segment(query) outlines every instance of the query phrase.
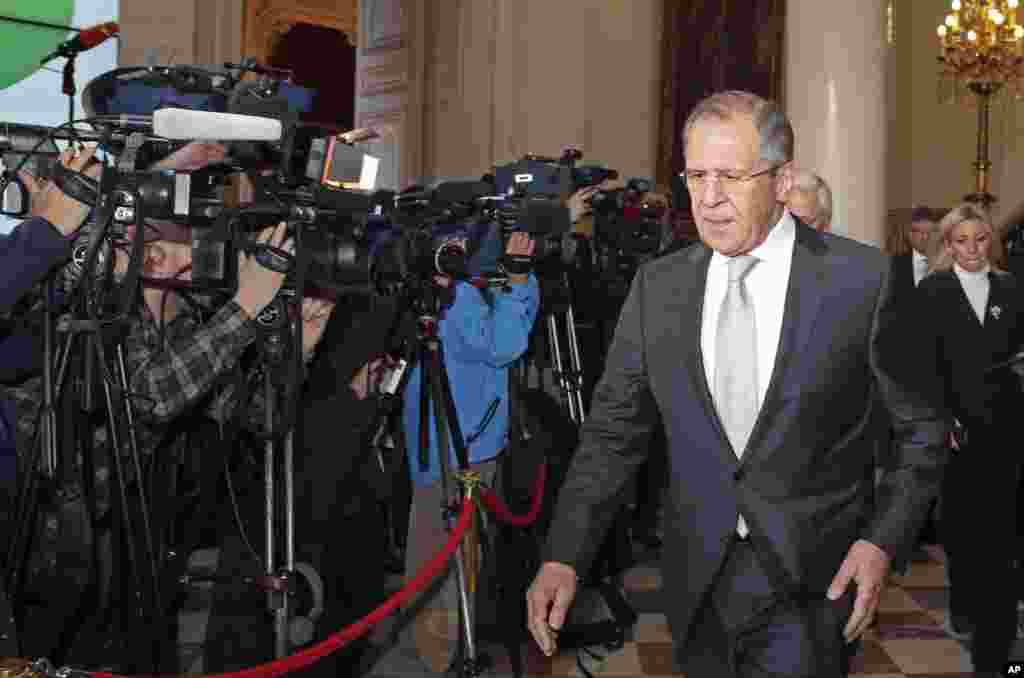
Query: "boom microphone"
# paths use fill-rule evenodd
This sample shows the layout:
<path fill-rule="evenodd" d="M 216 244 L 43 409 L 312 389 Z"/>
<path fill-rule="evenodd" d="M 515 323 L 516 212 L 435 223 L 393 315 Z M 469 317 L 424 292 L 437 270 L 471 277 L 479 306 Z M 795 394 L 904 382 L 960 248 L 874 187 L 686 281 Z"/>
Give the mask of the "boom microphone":
<path fill-rule="evenodd" d="M 162 108 L 153 113 L 153 131 L 155 135 L 169 139 L 179 140 L 234 141 L 280 141 L 282 134 L 282 125 L 279 120 L 272 118 L 238 114 L 190 110 L 177 108 Z"/>
<path fill-rule="evenodd" d="M 41 60 L 43 64 L 57 57 L 63 57 L 70 58 L 80 53 L 96 47 L 115 35 L 119 35 L 120 30 L 117 22 L 111 21 L 83 29 L 72 38 L 59 44 L 56 50 Z"/>

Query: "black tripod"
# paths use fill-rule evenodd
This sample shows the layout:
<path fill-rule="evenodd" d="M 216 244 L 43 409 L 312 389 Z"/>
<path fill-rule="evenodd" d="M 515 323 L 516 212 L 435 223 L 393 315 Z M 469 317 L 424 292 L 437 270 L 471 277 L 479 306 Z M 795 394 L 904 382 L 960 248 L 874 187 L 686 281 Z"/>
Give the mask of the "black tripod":
<path fill-rule="evenodd" d="M 115 207 L 110 199 L 101 197 L 77 288 L 71 292 L 70 312 L 61 317 L 55 328 L 49 326 L 50 314 L 44 319 L 43 401 L 33 456 L 23 468 L 14 532 L 8 550 L 6 579 L 15 609 L 24 621 L 26 610 L 24 587 L 30 570 L 34 580 L 42 569 L 59 570 L 59 563 L 38 554 L 40 535 L 67 528 L 60 523 L 70 504 L 79 506 L 80 531 L 78 549 L 66 549 L 65 556 L 82 558 L 82 551 L 91 552 L 89 581 L 83 583 L 80 605 L 64 622 L 55 641 L 46 648 L 59 663 L 77 646 L 90 655 L 120 638 L 115 656 L 123 656 L 125 665 L 159 671 L 169 659 L 165 642 L 167 623 L 164 597 L 160 582 L 161 540 L 153 528 L 143 465 L 140 459 L 124 347 L 129 320 L 137 302 L 137 284 L 141 255 L 141 227 L 121 292 L 120 306 L 112 309 L 114 260 L 109 234 Z M 101 507 L 95 481 L 103 462 L 93 436 L 96 424 L 101 428 L 111 472 L 109 506 Z M 109 196 L 117 173 L 107 166 L 100 183 L 100 196 Z M 101 642 L 80 633 L 88 617 L 87 630 L 100 634 Z M 53 304 L 53 283 L 46 285 L 46 306 Z M 140 205 L 136 223 L 144 223 L 145 215 Z M 54 333 L 63 337 L 57 349 Z"/>
<path fill-rule="evenodd" d="M 547 345 L 555 378 L 560 388 L 570 419 L 579 427 L 584 423 L 586 416 L 581 352 L 576 330 L 576 320 L 568 272 L 561 269 L 549 279 L 541 279 L 542 299 L 541 306 L 544 323 L 547 331 Z M 562 343 L 564 327 L 565 348 Z"/>
<path fill-rule="evenodd" d="M 266 437 L 264 444 L 264 578 L 257 580 L 266 592 L 268 609 L 273 616 L 274 642 L 274 657 L 281 658 L 290 655 L 293 646 L 306 644 L 311 638 L 314 619 L 295 616 L 292 601 L 297 585 L 297 577 L 304 577 L 314 597 L 313 610 L 323 607 L 323 588 L 318 574 L 310 563 L 296 563 L 295 548 L 294 433 L 295 415 L 299 386 L 297 361 L 301 359 L 302 321 L 289 319 L 301 313 L 301 295 L 293 299 L 280 293 L 277 300 L 263 311 L 257 319 L 263 326 L 280 328 L 266 336 L 261 367 L 264 392 Z M 283 540 L 278 540 L 278 526 L 283 523 Z M 285 372 L 283 381 L 275 378 L 283 367 Z M 283 391 L 278 389 L 275 383 L 281 381 L 285 384 Z M 294 304 L 299 311 L 293 314 L 289 306 Z M 276 479 L 279 474 L 283 487 L 279 488 Z M 293 343 L 290 351 L 288 341 Z"/>
<path fill-rule="evenodd" d="M 607 621 L 567 625 L 559 635 L 559 647 L 566 648 L 603 645 L 611 649 L 620 648 L 624 642 L 626 630 L 636 622 L 637 616 L 615 583 L 631 562 L 631 551 L 628 533 L 628 509 L 624 506 L 619 509 L 608 533 L 598 550 L 590 569 L 583 574 L 582 585 L 586 588 L 596 589 L 602 596 L 614 619 Z M 547 332 L 547 347 L 555 377 L 570 419 L 578 431 L 586 421 L 585 403 L 589 400 L 585 391 L 581 349 L 576 330 L 577 323 L 573 300 L 573 291 L 568 268 L 559 264 L 555 269 L 542 272 L 541 279 L 542 301 L 541 305 Z M 589 247 L 580 247 L 581 259 L 591 256 Z M 561 346 L 564 335 L 567 350 Z M 567 352 L 569 360 L 567 365 L 563 357 Z"/>
<path fill-rule="evenodd" d="M 444 351 L 438 328 L 442 294 L 440 289 L 430 280 L 408 285 L 409 291 L 402 303 L 407 307 L 405 322 L 399 321 L 402 356 L 391 376 L 381 387 L 382 398 L 371 437 L 374 441 L 382 436 L 392 413 L 399 407 L 413 367 L 420 366 L 418 462 L 425 466 L 430 463 L 430 430 L 436 431 L 443 501 L 440 509 L 450 531 L 453 527 L 458 510 L 467 495 L 477 491 L 481 478 L 470 470 L 468 449 L 457 415 L 457 409 L 444 361 Z M 491 659 L 479 650 L 476 628 L 475 590 L 479 578 L 480 564 L 476 559 L 477 535 L 472 526 L 453 557 L 459 602 L 460 631 L 458 651 L 452 665 L 460 678 L 478 678 L 490 665 Z M 459 469 L 453 471 L 450 460 L 453 449 Z M 485 526 L 479 534 L 487 534 Z M 452 483 L 453 478 L 459 479 L 457 484 Z M 482 519 L 482 513 L 473 519 Z"/>

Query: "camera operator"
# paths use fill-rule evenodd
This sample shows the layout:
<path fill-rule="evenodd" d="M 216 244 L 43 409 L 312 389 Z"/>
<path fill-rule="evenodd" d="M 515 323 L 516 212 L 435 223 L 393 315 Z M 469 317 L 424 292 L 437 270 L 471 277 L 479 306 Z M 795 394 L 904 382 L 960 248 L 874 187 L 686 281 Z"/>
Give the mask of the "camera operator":
<path fill-rule="evenodd" d="M 351 293 L 332 302 L 319 301 L 310 306 L 306 328 L 318 321 L 325 324 L 319 347 L 310 357 L 309 374 L 302 397 L 296 437 L 295 480 L 295 534 L 296 561 L 310 564 L 323 580 L 323 611 L 316 620 L 312 642 L 317 642 L 363 617 L 385 600 L 387 579 L 388 527 L 382 505 L 388 498 L 392 460 L 377 455 L 371 438 L 378 411 L 376 378 L 385 361 L 381 353 L 392 339 L 397 309 L 392 298 L 370 299 Z M 370 643 L 369 633 L 300 673 L 305 678 L 354 675 Z M 252 666 L 269 655 L 249 653 L 249 661 L 233 661 L 237 666 Z M 308 607 L 301 595 L 297 597 L 297 613 L 303 615 Z M 253 647 L 251 634 L 232 634 Z M 254 604 L 265 608 L 265 601 L 257 599 Z M 360 556 L 351 555 L 356 547 Z"/>
<path fill-rule="evenodd" d="M 129 376 L 129 388 L 141 419 L 147 423 L 153 447 L 141 446 L 145 452 L 153 451 L 165 427 L 209 394 L 211 387 L 237 364 L 242 353 L 261 333 L 255 318 L 276 296 L 285 276 L 261 265 L 252 257 L 239 255 L 237 294 L 204 322 L 178 285 L 190 279 L 191 257 L 191 229 L 187 226 L 167 221 L 150 220 L 145 224 L 141 303 L 130 320 L 125 342 L 125 354 Z M 35 379 L 20 390 L 19 425 L 26 440 L 34 435 L 34 412 L 40 383 Z M 256 238 L 257 242 L 286 248 L 284 223 L 263 230 Z M 115 270 L 122 274 L 128 265 L 124 243 L 115 246 Z M 209 144 L 192 144 L 159 165 L 166 169 L 177 158 L 189 159 L 194 149 Z M 226 414 L 224 397 L 229 388 L 221 393 L 215 412 Z M 127 240 L 131 243 L 135 228 L 130 228 Z"/>
<path fill-rule="evenodd" d="M 9 313 L 14 304 L 54 267 L 67 259 L 71 251 L 70 236 L 76 233 L 88 216 L 88 207 L 66 195 L 50 182 L 40 180 L 23 170 L 18 175 L 30 193 L 30 219 L 16 226 L 10 234 L 0 239 L 0 315 Z M 0 513 L 7 513 L 17 475 L 16 435 L 15 431 L 16 409 L 8 399 L 2 398 L 0 402 Z M 10 329 L 0 344 L 0 369 L 5 375 L 20 372 L 28 365 L 38 363 L 38 349 L 33 333 L 17 329 Z M 61 155 L 60 164 L 72 171 L 98 176 L 99 165 L 89 166 L 95 152 L 95 147 L 82 150 L 70 147 Z"/>
<path fill-rule="evenodd" d="M 158 469 L 147 474 L 153 531 L 158 541 L 176 516 L 163 512 L 169 505 L 180 463 L 196 466 L 211 432 L 202 421 L 227 421 L 238 406 L 260 409 L 259 397 L 242 404 L 237 382 L 225 379 L 239 367 L 242 354 L 262 333 L 255 317 L 277 296 L 285 276 L 262 266 L 254 257 L 239 255 L 237 294 L 207 318 L 203 310 L 189 305 L 189 298 L 176 284 L 188 280 L 191 263 L 191 229 L 173 222 L 151 221 L 145 223 L 141 302 L 128 318 L 123 345 L 131 399 L 137 413 L 135 435 L 145 466 Z M 48 607 L 27 620 L 24 644 L 32 656 L 51 656 L 60 631 L 77 602 L 74 590 L 63 596 L 49 596 Z M 41 378 L 34 378 L 7 391 L 16 399 L 20 456 L 31 454 L 42 390 Z M 106 466 L 107 431 L 102 427 L 95 429 L 92 438 L 97 457 L 97 496 L 102 513 L 110 503 L 109 473 L 99 467 Z M 163 168 L 194 162 L 200 150 L 210 158 L 208 144 L 190 144 L 163 163 Z M 261 231 L 256 241 L 287 250 L 284 224 Z M 115 245 L 115 268 L 122 276 L 127 266 L 127 252 Z M 74 646 L 86 654 L 100 648 L 86 636 Z M 198 419 L 184 415 L 193 413 L 207 416 Z M 253 412 L 249 419 L 260 419 Z"/>
<path fill-rule="evenodd" d="M 489 483 L 494 480 L 499 455 L 506 446 L 509 427 L 508 369 L 526 350 L 539 305 L 538 282 L 522 263 L 534 255 L 535 242 L 525 233 L 514 232 L 505 247 L 506 260 L 520 264 L 509 268 L 509 284 L 504 290 L 479 289 L 468 282 L 439 278 L 435 281 L 451 292 L 451 303 L 442 312 L 437 330 L 444 347 L 444 366 L 448 374 L 460 426 L 467 444 L 470 466 Z M 405 390 L 403 419 L 406 445 L 414 487 L 406 555 L 406 577 L 412 577 L 427 563 L 448 535 L 441 510 L 444 503 L 436 428 L 430 428 L 428 458 L 420 459 L 420 386 L 423 372 L 418 366 L 411 375 Z M 412 614 L 410 635 L 417 657 L 433 671 L 443 673 L 450 667 L 458 637 L 458 590 L 451 566 L 430 587 L 408 606 Z M 483 272 L 496 267 L 497 253 L 484 242 L 470 267 Z M 458 469 L 458 461 L 452 454 L 449 468 Z"/>
<path fill-rule="evenodd" d="M 18 175 L 30 193 L 30 219 L 15 227 L 9 235 L 0 237 L 0 258 L 3 262 L 0 272 L 0 312 L 7 312 L 15 302 L 54 267 L 70 256 L 71 244 L 68 239 L 76 233 L 88 216 L 89 207 L 64 194 L 51 182 L 40 180 L 23 170 Z M 95 147 L 80 150 L 70 147 L 61 154 L 60 163 L 73 172 L 84 172 L 94 178 L 99 176 L 99 165 L 89 166 L 95 152 Z"/>
<path fill-rule="evenodd" d="M 603 255 L 600 240 L 616 234 L 595 232 L 593 210 L 595 199 L 603 198 L 602 193 L 631 188 L 630 184 L 619 179 L 610 179 L 593 186 L 580 189 L 571 196 L 568 203 L 576 232 L 584 233 L 589 238 L 598 238 L 597 259 L 597 275 L 576 276 L 573 282 L 579 296 L 601 301 L 596 304 L 583 306 L 592 312 L 582 316 L 584 321 L 591 320 L 596 326 L 597 340 L 589 342 L 590 351 L 585 351 L 584 382 L 587 394 L 591 393 L 604 364 L 604 355 L 610 343 L 635 267 L 618 265 L 620 259 Z M 636 475 L 634 500 L 629 532 L 633 542 L 650 549 L 661 548 L 661 539 L 658 534 L 658 515 L 661 507 L 666 479 L 667 449 L 661 427 L 655 427 L 648 457 Z M 667 194 L 652 191 L 631 194 L 630 207 L 657 210 L 660 230 L 657 250 L 647 256 L 660 256 L 667 251 L 684 248 L 688 244 L 675 237 L 671 227 L 671 206 Z M 630 256 L 625 260 L 639 266 L 642 257 Z M 627 224 L 621 222 L 617 226 L 623 229 Z"/>

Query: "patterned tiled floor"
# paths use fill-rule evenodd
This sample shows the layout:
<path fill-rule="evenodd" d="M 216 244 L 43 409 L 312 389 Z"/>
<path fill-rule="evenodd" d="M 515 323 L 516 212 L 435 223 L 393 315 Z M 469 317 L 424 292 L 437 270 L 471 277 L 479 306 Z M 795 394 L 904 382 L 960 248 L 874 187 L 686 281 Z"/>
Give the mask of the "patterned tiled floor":
<path fill-rule="evenodd" d="M 972 676 L 969 654 L 965 646 L 947 635 L 942 628 L 946 613 L 947 589 L 941 548 L 928 547 L 911 566 L 905 576 L 894 576 L 882 599 L 875 627 L 867 633 L 853 667 L 852 678 L 955 678 Z M 661 576 L 656 562 L 648 561 L 627 571 L 624 582 L 628 597 L 639 616 L 638 622 L 628 635 L 625 647 L 590 668 L 595 675 L 622 678 L 630 676 L 680 676 L 673 669 L 671 643 L 662 608 L 664 600 L 659 594 Z M 580 676 L 574 652 L 562 652 L 549 660 L 530 646 L 526 651 L 529 676 Z M 509 676 L 508 660 L 495 651 L 497 665 L 487 676 Z M 404 669 L 396 669 L 393 675 L 405 677 L 418 674 L 408 666 Z M 1024 645 L 1019 643 L 1015 657 L 1024 657 Z M 375 671 L 373 676 L 390 677 L 391 671 Z"/>

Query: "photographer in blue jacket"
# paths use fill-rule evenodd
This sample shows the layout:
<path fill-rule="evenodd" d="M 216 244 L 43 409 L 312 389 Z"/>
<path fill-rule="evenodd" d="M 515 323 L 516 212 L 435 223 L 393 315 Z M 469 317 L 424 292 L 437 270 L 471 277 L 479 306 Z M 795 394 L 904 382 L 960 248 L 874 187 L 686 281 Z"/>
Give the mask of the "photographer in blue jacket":
<path fill-rule="evenodd" d="M 504 248 L 500 227 L 488 226 L 482 235 L 456 236 L 470 253 L 469 274 L 474 277 L 503 270 L 508 276 L 508 284 L 494 288 L 439 276 L 434 280 L 451 294 L 440 315 L 437 330 L 443 347 L 444 363 L 471 466 L 488 484 L 494 480 L 498 457 L 507 445 L 509 428 L 508 368 L 525 353 L 540 304 L 539 285 L 528 269 L 536 245 L 527 233 L 513 232 Z M 441 508 L 445 501 L 441 479 L 436 428 L 431 410 L 428 463 L 421 464 L 419 442 L 421 368 L 415 368 L 404 391 L 403 419 L 409 463 L 414 485 L 405 562 L 406 577 L 411 579 L 447 540 L 448 534 Z M 458 639 L 458 590 L 451 566 L 410 606 L 413 614 L 409 632 L 419 659 L 434 672 L 445 672 L 453 659 Z M 459 469 L 452 446 L 449 469 Z"/>

